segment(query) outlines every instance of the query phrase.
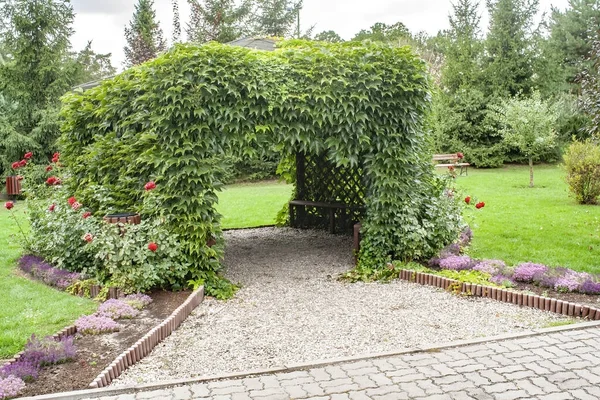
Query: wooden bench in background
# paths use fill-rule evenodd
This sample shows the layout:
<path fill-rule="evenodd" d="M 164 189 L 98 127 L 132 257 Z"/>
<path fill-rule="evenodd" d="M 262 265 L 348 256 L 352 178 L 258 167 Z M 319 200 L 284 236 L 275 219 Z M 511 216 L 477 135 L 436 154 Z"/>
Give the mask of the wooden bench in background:
<path fill-rule="evenodd" d="M 449 154 L 433 154 L 432 160 L 436 163 L 435 166 L 437 168 L 443 168 L 456 167 L 460 168 L 460 175 L 468 175 L 467 168 L 471 165 L 465 162 L 461 162 L 464 158 L 461 153 L 451 153 Z"/>
<path fill-rule="evenodd" d="M 292 227 L 296 226 L 295 215 L 294 208 L 299 207 L 306 208 L 304 207 L 326 208 L 329 212 L 329 229 L 330 233 L 334 234 L 336 229 L 335 218 L 335 214 L 337 210 L 357 210 L 364 209 L 364 207 L 354 206 L 350 206 L 345 204 L 339 203 L 331 203 L 319 202 L 300 200 L 293 200 L 289 202 L 290 224 Z"/>

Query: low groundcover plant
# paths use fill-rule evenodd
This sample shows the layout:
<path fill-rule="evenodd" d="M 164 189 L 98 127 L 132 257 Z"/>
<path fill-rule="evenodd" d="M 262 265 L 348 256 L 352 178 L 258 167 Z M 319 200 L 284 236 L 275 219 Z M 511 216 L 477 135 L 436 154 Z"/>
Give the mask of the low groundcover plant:
<path fill-rule="evenodd" d="M 102 316 L 94 315 L 80 317 L 75 323 L 76 329 L 77 327 L 77 332 L 83 335 L 94 335 L 98 334 L 115 332 L 120 330 L 120 325 L 110 318 Z"/>
<path fill-rule="evenodd" d="M 96 314 L 96 315 L 113 319 L 132 318 L 138 315 L 139 311 L 126 302 L 121 300 L 113 299 L 109 299 L 100 305 Z"/>
<path fill-rule="evenodd" d="M 139 311 L 148 305 L 153 301 L 151 297 L 147 295 L 138 293 L 136 294 L 130 294 L 118 300 L 120 300 L 128 304 Z"/>
<path fill-rule="evenodd" d="M 0 400 L 12 398 L 18 396 L 20 392 L 25 388 L 25 382 L 21 379 L 12 375 L 4 378 L 0 377 Z"/>

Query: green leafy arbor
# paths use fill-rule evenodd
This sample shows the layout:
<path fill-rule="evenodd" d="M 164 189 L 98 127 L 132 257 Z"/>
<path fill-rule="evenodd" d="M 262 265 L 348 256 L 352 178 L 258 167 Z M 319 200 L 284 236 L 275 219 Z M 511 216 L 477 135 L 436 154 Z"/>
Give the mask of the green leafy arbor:
<path fill-rule="evenodd" d="M 434 175 L 421 123 L 429 105 L 428 81 L 424 63 L 408 48 L 394 48 L 380 44 L 356 43 L 331 44 L 293 40 L 279 43 L 277 51 L 267 52 L 212 43 L 203 46 L 181 45 L 155 60 L 129 70 L 85 93 L 72 93 L 64 98 L 62 136 L 63 157 L 72 174 L 71 187 L 81 201 L 100 212 L 141 209 L 140 189 L 146 181 L 156 180 L 155 194 L 159 204 L 152 212 L 164 220 L 182 240 L 185 256 L 191 266 L 187 279 L 211 279 L 215 277 L 223 251 L 220 217 L 214 207 L 218 200 L 217 194 L 230 167 L 229 156 L 250 155 L 263 149 L 276 149 L 284 157 L 283 171 L 294 177 L 296 155 L 319 160 L 360 179 L 344 191 L 358 191 L 366 210 L 363 216 L 361 264 L 376 267 L 391 257 L 406 259 L 424 259 L 455 239 L 460 228 L 460 211 L 457 202 L 446 191 L 445 182 Z M 218 244 L 210 248 L 206 242 L 215 238 Z"/>

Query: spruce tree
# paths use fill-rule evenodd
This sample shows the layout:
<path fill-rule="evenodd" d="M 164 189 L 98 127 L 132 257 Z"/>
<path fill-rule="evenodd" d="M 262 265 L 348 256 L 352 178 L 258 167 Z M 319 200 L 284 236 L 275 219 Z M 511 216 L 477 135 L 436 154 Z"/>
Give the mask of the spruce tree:
<path fill-rule="evenodd" d="M 258 6 L 258 10 L 255 17 L 256 21 L 254 31 L 255 35 L 263 35 L 273 37 L 284 37 L 294 33 L 298 38 L 301 34 L 296 23 L 300 11 L 303 5 L 301 0 L 297 1 L 287 0 L 257 0 Z"/>
<path fill-rule="evenodd" d="M 50 155 L 55 149 L 55 141 L 59 134 L 58 119 L 58 110 L 61 96 L 72 87 L 74 76 L 73 63 L 70 62 L 70 37 L 72 33 L 73 9 L 68 0 L 17 0 L 5 3 L 0 9 L 0 20 L 4 23 L 0 29 L 0 40 L 5 56 L 0 65 L 0 91 L 2 98 L 0 108 L 0 173 L 11 161 L 15 161 L 27 151 L 35 151 L 37 160 L 43 160 L 43 154 Z"/>
<path fill-rule="evenodd" d="M 484 72 L 487 83 L 487 90 L 502 98 L 516 95 L 521 93 L 527 95 L 533 91 L 533 69 L 534 51 L 532 51 L 533 35 L 533 18 L 536 14 L 538 9 L 538 0 L 488 0 L 487 4 L 490 15 L 490 23 L 489 32 L 485 42 Z"/>
<path fill-rule="evenodd" d="M 166 44 L 163 38 L 163 33 L 158 23 L 153 0 L 138 0 L 132 20 L 130 21 L 129 28 L 125 27 L 125 36 L 127 41 L 127 45 L 124 49 L 126 60 L 126 65 L 129 67 L 141 64 L 147 61 L 155 58 L 166 49 Z"/>
<path fill-rule="evenodd" d="M 241 5 L 237 6 L 233 0 L 188 0 L 191 10 L 191 16 L 187 28 L 187 32 L 188 40 L 201 43 L 211 41 L 215 41 L 225 43 L 235 40 L 247 33 L 245 22 L 250 12 L 250 2 L 244 1 Z"/>

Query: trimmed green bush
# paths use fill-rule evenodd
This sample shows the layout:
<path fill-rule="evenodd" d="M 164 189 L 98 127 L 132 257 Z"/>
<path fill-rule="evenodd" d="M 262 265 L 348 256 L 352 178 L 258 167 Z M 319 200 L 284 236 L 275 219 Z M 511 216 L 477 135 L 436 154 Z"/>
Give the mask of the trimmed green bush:
<path fill-rule="evenodd" d="M 284 160 L 300 152 L 322 155 L 335 164 L 362 168 L 368 191 L 366 219 L 363 223 L 362 261 L 381 263 L 391 257 L 406 259 L 426 259 L 457 237 L 460 223 L 460 210 L 455 200 L 445 194 L 445 183 L 435 175 L 426 149 L 422 121 L 429 104 L 428 80 L 425 65 L 408 47 L 396 48 L 380 44 L 350 43 L 332 44 L 298 41 L 280 42 L 277 52 L 265 52 L 217 44 L 177 46 L 162 57 L 126 72 L 85 93 L 72 93 L 64 98 L 62 136 L 63 156 L 72 173 L 69 186 L 84 203 L 99 212 L 120 211 L 139 211 L 146 215 L 160 215 L 169 231 L 178 236 L 188 271 L 185 279 L 206 281 L 209 294 L 223 283 L 216 278 L 223 252 L 220 217 L 216 211 L 217 193 L 231 172 L 229 160 L 253 155 L 260 149 L 276 148 Z M 156 181 L 156 207 L 150 211 L 142 209 L 138 188 L 150 180 Z M 217 240 L 215 247 L 206 246 L 211 237 Z"/>
<path fill-rule="evenodd" d="M 600 196 L 600 147 L 589 140 L 585 142 L 576 141 L 571 144 L 564 155 L 564 161 L 567 173 L 566 180 L 572 195 L 576 198 L 577 202 L 581 204 L 597 204 L 598 196 Z"/>

